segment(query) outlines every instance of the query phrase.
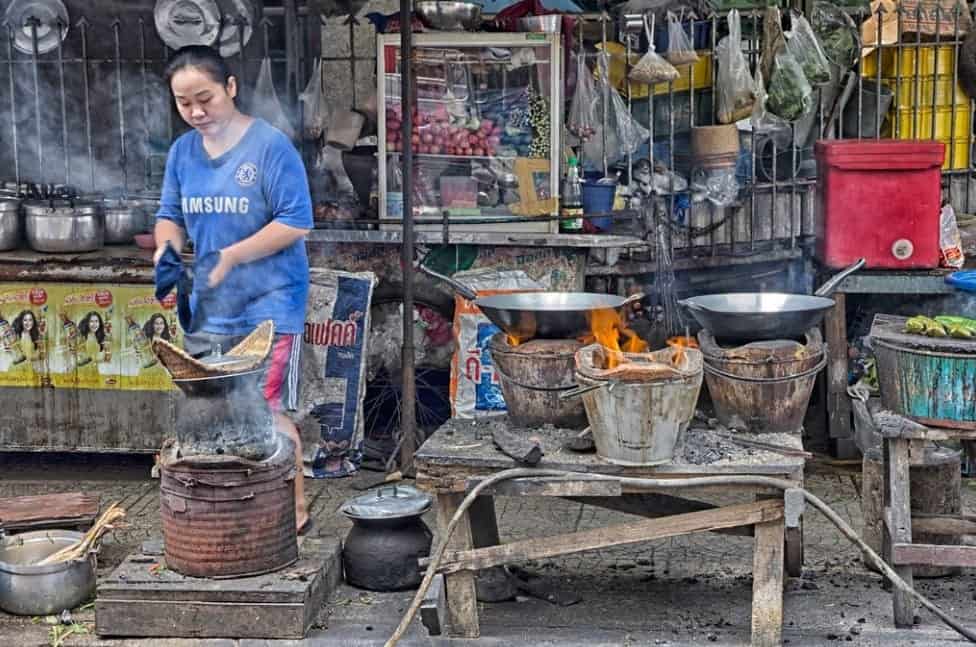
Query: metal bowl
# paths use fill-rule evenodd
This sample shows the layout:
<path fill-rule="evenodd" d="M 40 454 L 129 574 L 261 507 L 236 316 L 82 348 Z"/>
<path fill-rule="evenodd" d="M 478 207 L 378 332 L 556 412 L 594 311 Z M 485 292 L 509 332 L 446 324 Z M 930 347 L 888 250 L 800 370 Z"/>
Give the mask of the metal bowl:
<path fill-rule="evenodd" d="M 59 201 L 33 201 L 24 204 L 26 232 L 29 246 L 36 251 L 55 253 L 73 253 L 95 251 L 103 246 L 105 237 L 105 220 L 103 214 L 94 203 Z"/>
<path fill-rule="evenodd" d="M 434 30 L 451 31 L 477 30 L 481 23 L 481 5 L 469 2 L 430 0 L 421 0 L 415 4 L 415 9 L 424 25 Z"/>
<path fill-rule="evenodd" d="M 21 615 L 48 615 L 74 608 L 94 594 L 96 582 L 95 555 L 91 554 L 84 560 L 37 566 L 32 564 L 82 539 L 83 533 L 64 530 L 48 530 L 28 532 L 4 538 L 0 545 L 0 608 L 10 613 Z"/>

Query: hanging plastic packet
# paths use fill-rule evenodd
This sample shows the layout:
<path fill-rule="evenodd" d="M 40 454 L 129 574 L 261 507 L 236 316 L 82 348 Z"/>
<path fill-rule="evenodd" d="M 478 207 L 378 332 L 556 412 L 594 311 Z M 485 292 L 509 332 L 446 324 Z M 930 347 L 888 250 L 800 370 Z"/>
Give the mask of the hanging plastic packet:
<path fill-rule="evenodd" d="M 668 50 L 666 54 L 667 61 L 676 66 L 693 63 L 698 61 L 698 57 L 692 45 L 691 41 L 678 17 L 669 11 L 667 14 L 669 43 Z M 692 29 L 694 29 L 694 22 L 691 21 Z"/>
<path fill-rule="evenodd" d="M 733 9 L 728 16 L 729 35 L 721 40 L 716 47 L 716 56 L 719 66 L 716 84 L 718 93 L 717 118 L 720 123 L 729 124 L 748 117 L 753 111 L 754 103 L 753 83 L 749 73 L 749 67 L 741 46 L 741 34 L 740 17 L 738 11 Z"/>
<path fill-rule="evenodd" d="M 567 120 L 567 129 L 585 143 L 596 133 L 598 125 L 598 116 L 596 109 L 599 98 L 592 74 L 586 66 L 584 57 L 581 52 L 577 57 L 577 81 Z"/>
<path fill-rule="evenodd" d="M 776 56 L 776 66 L 769 84 L 766 105 L 767 109 L 775 115 L 789 122 L 794 122 L 809 111 L 813 104 L 813 90 L 805 75 L 799 62 L 785 50 Z"/>
<path fill-rule="evenodd" d="M 809 22 L 800 13 L 793 11 L 791 15 L 792 30 L 788 35 L 786 46 L 786 50 L 800 65 L 810 85 L 819 85 L 829 82 L 831 78 L 831 72 L 828 60 Z"/>
<path fill-rule="evenodd" d="M 633 118 L 625 102 L 618 92 L 608 82 L 609 56 L 605 53 L 600 53 L 597 64 L 601 67 L 600 82 L 597 86 L 598 100 L 596 106 L 595 115 L 600 121 L 593 137 L 584 144 L 584 154 L 586 160 L 596 160 L 604 157 L 604 135 L 603 128 L 605 123 L 606 157 L 608 165 L 616 162 L 635 152 L 650 136 L 649 131 Z"/>
<path fill-rule="evenodd" d="M 789 123 L 768 111 L 766 106 L 767 96 L 761 70 L 757 67 L 753 83 L 753 92 L 755 99 L 751 120 L 752 131 L 759 135 L 767 135 L 775 140 L 776 146 L 782 149 L 791 144 L 791 129 Z"/>
<path fill-rule="evenodd" d="M 275 90 L 271 74 L 271 58 L 265 57 L 262 62 L 254 93 L 251 99 L 251 113 L 255 116 L 260 117 L 287 135 L 290 139 L 294 139 L 295 135 L 294 130 L 284 113 Z"/>
<path fill-rule="evenodd" d="M 655 52 L 654 41 L 647 17 L 644 16 L 643 21 L 648 43 L 648 50 L 631 70 L 628 77 L 631 81 L 650 84 L 674 81 L 679 77 L 679 72 L 673 65 Z"/>
<path fill-rule="evenodd" d="M 965 257 L 963 252 L 961 235 L 959 231 L 954 210 L 950 203 L 942 207 L 940 214 L 940 264 L 944 267 L 958 269 L 964 267 Z"/>
<path fill-rule="evenodd" d="M 324 125 L 327 121 L 325 100 L 322 95 L 321 60 L 316 57 L 311 77 L 303 92 L 299 95 L 299 99 L 303 105 L 303 137 L 308 140 L 316 140 L 320 138 L 324 130 Z"/>

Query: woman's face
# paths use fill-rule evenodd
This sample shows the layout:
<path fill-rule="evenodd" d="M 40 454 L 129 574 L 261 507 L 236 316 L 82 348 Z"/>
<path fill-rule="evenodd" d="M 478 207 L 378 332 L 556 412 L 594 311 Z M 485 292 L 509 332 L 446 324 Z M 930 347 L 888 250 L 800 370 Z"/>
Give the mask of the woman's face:
<path fill-rule="evenodd" d="M 213 79 L 205 70 L 192 66 L 181 68 L 172 76 L 170 85 L 179 113 L 185 122 L 207 137 L 214 137 L 219 135 L 226 129 L 236 112 L 233 100 L 237 92 L 235 77 L 229 77 L 226 85 Z"/>
<path fill-rule="evenodd" d="M 35 321 L 32 313 L 25 313 L 22 320 L 23 331 L 27 332 L 33 329 Z"/>
<path fill-rule="evenodd" d="M 166 328 L 166 322 L 160 317 L 155 317 L 153 320 L 153 332 L 155 336 L 160 336 L 165 332 Z"/>
<path fill-rule="evenodd" d="M 89 329 L 91 333 L 95 333 L 99 330 L 101 326 L 101 322 L 97 315 L 92 314 L 89 318 Z"/>

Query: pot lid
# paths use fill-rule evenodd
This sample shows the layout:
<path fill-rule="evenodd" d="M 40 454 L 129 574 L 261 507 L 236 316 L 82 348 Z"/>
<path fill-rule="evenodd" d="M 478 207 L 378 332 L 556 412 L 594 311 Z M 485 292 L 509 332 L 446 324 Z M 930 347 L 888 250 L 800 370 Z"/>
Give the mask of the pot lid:
<path fill-rule="evenodd" d="M 34 215 L 64 215 L 65 210 L 80 215 L 94 213 L 98 212 L 98 206 L 92 202 L 80 200 L 52 199 L 54 200 L 28 200 L 23 202 L 24 210 Z"/>
<path fill-rule="evenodd" d="M 215 0 L 157 0 L 154 10 L 154 21 L 157 32 L 166 45 L 174 50 L 189 45 L 214 45 L 220 33 L 221 25 L 221 12 Z"/>
<path fill-rule="evenodd" d="M 353 519 L 378 520 L 420 516 L 430 508 L 432 501 L 431 496 L 409 485 L 384 485 L 374 490 L 346 501 L 340 508 L 340 512 Z"/>
<path fill-rule="evenodd" d="M 19 51 L 26 54 L 33 54 L 32 18 L 36 23 L 36 30 L 38 54 L 43 54 L 54 50 L 67 34 L 69 26 L 69 16 L 65 6 L 61 0 L 12 0 L 4 15 L 4 22 L 12 28 L 14 36 L 13 46 Z M 61 26 L 61 32 L 59 37 L 58 30 L 59 21 Z"/>
<path fill-rule="evenodd" d="M 251 0 L 219 0 L 219 5 L 222 13 L 222 17 L 218 48 L 221 56 L 228 57 L 238 54 L 241 49 L 241 39 L 245 47 L 251 39 L 256 21 L 255 9 Z"/>
<path fill-rule="evenodd" d="M 18 210 L 21 202 L 17 199 L 4 197 L 0 197 L 0 212 L 14 211 Z"/>

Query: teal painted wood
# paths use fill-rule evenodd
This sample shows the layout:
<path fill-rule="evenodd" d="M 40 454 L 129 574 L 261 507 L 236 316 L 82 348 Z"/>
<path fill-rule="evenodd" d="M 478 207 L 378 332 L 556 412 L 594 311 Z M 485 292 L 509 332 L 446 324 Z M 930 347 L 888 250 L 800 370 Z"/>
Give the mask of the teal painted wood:
<path fill-rule="evenodd" d="M 976 423 L 976 355 L 970 356 L 961 354 L 945 353 L 903 347 L 886 340 L 874 339 L 874 349 L 878 364 L 878 374 L 883 405 L 894 412 L 921 420 L 940 423 L 950 426 L 954 423 Z"/>

